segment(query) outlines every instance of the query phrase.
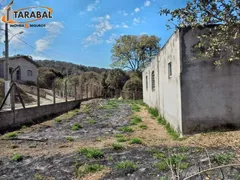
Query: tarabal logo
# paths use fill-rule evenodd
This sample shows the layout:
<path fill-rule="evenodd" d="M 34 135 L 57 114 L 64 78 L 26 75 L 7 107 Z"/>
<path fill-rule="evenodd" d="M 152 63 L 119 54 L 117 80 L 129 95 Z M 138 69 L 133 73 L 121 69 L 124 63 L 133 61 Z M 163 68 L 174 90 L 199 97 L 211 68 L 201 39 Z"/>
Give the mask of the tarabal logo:
<path fill-rule="evenodd" d="M 52 12 L 53 12 L 52 8 L 51 8 L 44 6 L 33 6 L 16 10 L 12 10 L 12 6 L 14 2 L 14 0 L 12 0 L 9 5 L 7 5 L 4 9 L 4 14 L 5 14 L 2 18 L 2 22 L 12 24 L 21 24 L 27 28 L 29 28 L 29 23 L 37 21 L 44 19 L 51 19 L 52 17 Z M 25 21 L 20 21 L 23 20 Z"/>

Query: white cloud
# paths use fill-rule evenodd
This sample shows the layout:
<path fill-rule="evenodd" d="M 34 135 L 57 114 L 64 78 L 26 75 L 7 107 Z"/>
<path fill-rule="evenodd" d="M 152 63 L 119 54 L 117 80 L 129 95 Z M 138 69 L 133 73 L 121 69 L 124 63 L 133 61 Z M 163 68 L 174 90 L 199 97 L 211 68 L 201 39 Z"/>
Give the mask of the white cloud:
<path fill-rule="evenodd" d="M 124 16 L 128 16 L 128 13 L 125 11 L 118 11 L 119 14 Z"/>
<path fill-rule="evenodd" d="M 125 28 L 129 28 L 129 26 L 127 24 L 123 23 L 122 22 L 122 27 Z"/>
<path fill-rule="evenodd" d="M 110 15 L 106 15 L 106 16 L 94 18 L 93 21 L 96 21 L 96 24 L 93 25 L 94 29 L 95 27 L 95 31 L 83 40 L 82 43 L 85 46 L 83 47 L 88 47 L 89 45 L 98 44 L 102 43 L 103 42 L 102 38 L 107 31 L 109 31 L 114 28 L 114 24 L 113 26 L 109 21 L 110 17 Z"/>
<path fill-rule="evenodd" d="M 35 4 L 39 6 L 40 4 L 40 2 L 39 1 L 35 1 Z"/>
<path fill-rule="evenodd" d="M 50 58 L 44 56 L 38 55 L 30 55 L 33 59 L 34 60 L 46 60 Z"/>
<path fill-rule="evenodd" d="M 133 20 L 133 24 L 136 25 L 140 23 L 141 22 L 140 18 L 134 18 Z"/>
<path fill-rule="evenodd" d="M 85 15 L 87 13 L 83 11 L 82 11 L 78 14 L 81 16 Z"/>
<path fill-rule="evenodd" d="M 148 0 L 146 2 L 145 0 L 144 6 L 147 7 L 151 5 L 151 2 Z"/>
<path fill-rule="evenodd" d="M 95 0 L 95 2 L 91 4 L 88 5 L 87 10 L 88 11 L 96 10 L 97 9 L 97 5 L 98 5 L 100 1 L 99 0 Z"/>
<path fill-rule="evenodd" d="M 115 43 L 115 42 L 118 37 L 116 34 L 111 34 L 111 35 L 107 41 L 106 39 L 106 43 L 111 44 Z"/>
<path fill-rule="evenodd" d="M 135 10 L 134 10 L 136 13 L 140 11 L 140 9 L 139 8 L 135 8 Z"/>
<path fill-rule="evenodd" d="M 62 23 L 60 22 L 51 22 L 47 24 L 45 28 L 47 31 L 47 35 L 44 37 L 40 39 L 35 42 L 36 47 L 36 51 L 39 52 L 41 52 L 49 48 L 49 47 L 52 43 L 55 37 L 56 38 L 61 32 L 61 31 L 64 27 Z"/>

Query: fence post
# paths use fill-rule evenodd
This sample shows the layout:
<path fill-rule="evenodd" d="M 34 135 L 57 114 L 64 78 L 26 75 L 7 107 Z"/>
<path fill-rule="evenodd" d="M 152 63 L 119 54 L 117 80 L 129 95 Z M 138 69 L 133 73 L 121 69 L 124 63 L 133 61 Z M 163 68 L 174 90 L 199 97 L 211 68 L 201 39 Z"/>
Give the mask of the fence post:
<path fill-rule="evenodd" d="M 40 106 L 40 93 L 39 82 L 39 78 L 37 78 L 37 104 L 39 108 Z"/>
<path fill-rule="evenodd" d="M 68 101 L 67 96 L 67 79 L 65 82 L 65 102 L 67 102 Z"/>
<path fill-rule="evenodd" d="M 53 87 L 52 85 L 53 91 L 53 104 L 57 103 L 56 102 L 56 92 L 55 83 L 55 79 L 53 82 Z"/>
<path fill-rule="evenodd" d="M 77 84 L 75 82 L 74 88 L 75 100 L 77 100 L 77 86 L 76 88 Z"/>

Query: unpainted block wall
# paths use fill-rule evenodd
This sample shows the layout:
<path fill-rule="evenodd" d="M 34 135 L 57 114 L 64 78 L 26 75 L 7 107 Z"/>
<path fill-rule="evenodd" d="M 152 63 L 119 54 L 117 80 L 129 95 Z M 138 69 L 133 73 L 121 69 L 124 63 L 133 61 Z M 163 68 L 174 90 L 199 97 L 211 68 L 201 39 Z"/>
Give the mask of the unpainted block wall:
<path fill-rule="evenodd" d="M 81 101 L 80 100 L 76 101 L 66 102 L 48 105 L 44 105 L 39 107 L 35 107 L 23 109 L 15 110 L 15 123 L 14 120 L 14 111 L 0 112 L 0 131 L 6 131 L 4 130 L 20 127 L 24 124 L 33 122 L 55 115 L 62 113 L 64 113 L 76 108 L 79 108 L 80 106 Z"/>

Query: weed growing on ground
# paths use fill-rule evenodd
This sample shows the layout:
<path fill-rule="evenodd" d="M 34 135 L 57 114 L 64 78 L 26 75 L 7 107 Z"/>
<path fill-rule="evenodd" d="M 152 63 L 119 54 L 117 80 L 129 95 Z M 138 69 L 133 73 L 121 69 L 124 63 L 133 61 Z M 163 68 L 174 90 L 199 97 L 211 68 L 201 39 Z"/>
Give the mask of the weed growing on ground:
<path fill-rule="evenodd" d="M 102 138 L 101 137 L 97 137 L 95 140 L 95 141 L 100 142 L 102 141 Z"/>
<path fill-rule="evenodd" d="M 95 124 L 97 122 L 93 119 L 90 119 L 89 122 L 91 125 Z"/>
<path fill-rule="evenodd" d="M 108 156 L 107 159 L 109 161 L 113 161 L 113 157 L 112 156 Z"/>
<path fill-rule="evenodd" d="M 223 153 L 219 154 L 215 154 L 214 157 L 214 161 L 220 165 L 227 164 L 231 162 L 235 157 L 235 154 L 233 153 Z"/>
<path fill-rule="evenodd" d="M 84 155 L 89 158 L 101 158 L 105 155 L 104 154 L 100 149 L 94 148 L 81 148 L 83 149 L 79 149 L 78 153 L 79 151 L 79 153 Z"/>
<path fill-rule="evenodd" d="M 132 110 L 136 112 L 140 112 L 141 109 L 137 104 L 133 103 L 135 104 L 131 104 L 131 106 Z"/>
<path fill-rule="evenodd" d="M 9 139 L 14 138 L 16 138 L 18 136 L 17 133 L 13 132 L 9 133 L 6 134 L 6 135 Z"/>
<path fill-rule="evenodd" d="M 124 146 L 118 143 L 113 143 L 112 146 L 113 149 L 116 150 L 120 150 L 124 149 Z"/>
<path fill-rule="evenodd" d="M 128 161 L 123 161 L 116 164 L 116 167 L 117 169 L 127 171 L 128 173 L 133 172 L 137 169 L 137 165 L 132 161 L 130 161 L 126 160 Z"/>
<path fill-rule="evenodd" d="M 138 126 L 140 127 L 140 128 L 145 130 L 148 129 L 148 126 L 144 124 L 142 124 Z"/>
<path fill-rule="evenodd" d="M 80 167 L 79 168 L 77 174 L 78 177 L 82 177 L 87 174 L 96 172 L 101 171 L 104 169 L 104 166 L 97 164 L 93 164 L 91 165 L 84 165 Z"/>
<path fill-rule="evenodd" d="M 137 116 L 134 116 L 130 119 L 132 119 L 130 123 L 132 125 L 136 125 L 141 122 L 142 122 L 142 121 L 141 117 Z"/>
<path fill-rule="evenodd" d="M 56 117 L 58 118 L 55 118 L 55 122 L 59 123 L 63 121 L 62 120 L 60 117 Z"/>
<path fill-rule="evenodd" d="M 72 126 L 72 131 L 76 131 L 82 128 L 83 128 L 83 126 L 77 123 Z"/>
<path fill-rule="evenodd" d="M 117 142 L 124 142 L 128 141 L 128 139 L 123 137 L 119 137 L 121 138 L 117 138 Z"/>
<path fill-rule="evenodd" d="M 138 138 L 132 138 L 129 143 L 132 144 L 142 144 L 142 140 Z"/>
<path fill-rule="evenodd" d="M 66 140 L 70 142 L 74 141 L 75 140 L 71 137 L 66 137 Z"/>
<path fill-rule="evenodd" d="M 18 162 L 22 161 L 23 160 L 23 156 L 20 154 L 16 153 L 11 157 L 11 161 Z"/>
<path fill-rule="evenodd" d="M 116 134 L 115 137 L 117 138 L 121 138 L 125 136 L 122 134 Z"/>
<path fill-rule="evenodd" d="M 26 129 L 27 127 L 28 126 L 25 125 L 21 126 L 21 129 Z"/>
<path fill-rule="evenodd" d="M 180 140 L 180 138 L 178 137 L 180 137 L 178 133 L 171 127 L 170 123 L 167 122 L 164 118 L 160 117 L 159 116 L 157 120 L 158 122 L 158 123 L 164 126 L 165 126 L 166 129 L 168 134 L 175 140 Z"/>
<path fill-rule="evenodd" d="M 107 102 L 107 104 L 102 107 L 103 109 L 108 110 L 116 109 L 118 106 L 117 101 L 111 100 Z"/>
<path fill-rule="evenodd" d="M 155 166 L 156 168 L 162 171 L 164 171 L 168 169 L 168 163 L 167 165 L 166 161 L 162 161 L 155 164 Z"/>
<path fill-rule="evenodd" d="M 125 132 L 127 133 L 128 131 L 128 133 L 133 132 L 135 131 L 131 128 L 132 127 L 126 126 L 119 128 L 120 131 Z"/>
<path fill-rule="evenodd" d="M 155 152 L 154 154 L 153 152 L 153 157 L 156 157 L 154 158 L 160 159 L 165 158 L 165 154 L 161 152 Z"/>
<path fill-rule="evenodd" d="M 152 116 L 156 118 L 156 116 L 157 118 L 159 114 L 157 109 L 156 108 L 152 108 L 150 107 L 149 106 L 148 111 Z"/>
<path fill-rule="evenodd" d="M 79 111 L 79 109 L 74 109 L 76 110 L 73 110 L 61 115 L 62 116 L 59 116 L 53 120 L 57 123 L 63 122 L 61 121 L 69 119 L 71 118 L 75 116 L 76 116 Z"/>

